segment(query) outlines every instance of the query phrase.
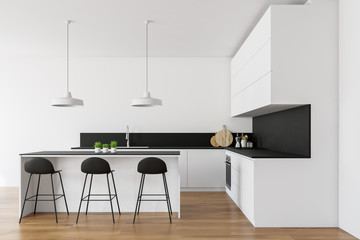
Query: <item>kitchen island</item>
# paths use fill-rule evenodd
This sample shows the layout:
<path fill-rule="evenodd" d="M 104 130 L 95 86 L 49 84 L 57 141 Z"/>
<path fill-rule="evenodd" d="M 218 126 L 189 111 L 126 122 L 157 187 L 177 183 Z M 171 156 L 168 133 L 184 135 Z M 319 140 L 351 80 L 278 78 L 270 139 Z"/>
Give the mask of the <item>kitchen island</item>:
<path fill-rule="evenodd" d="M 140 182 L 141 174 L 137 172 L 137 165 L 143 158 L 150 157 L 157 157 L 165 161 L 168 171 L 166 174 L 173 213 L 174 211 L 180 219 L 180 178 L 179 163 L 180 151 L 123 151 L 119 150 L 115 153 L 95 153 L 92 151 L 45 151 L 20 154 L 21 167 L 20 171 L 19 214 L 21 209 L 29 177 L 29 174 L 24 171 L 24 163 L 29 159 L 33 157 L 43 157 L 49 160 L 53 163 L 55 170 L 62 170 L 62 175 L 68 206 L 70 212 L 77 212 L 78 210 L 85 174 L 80 169 L 82 161 L 90 157 L 100 157 L 109 162 L 111 169 L 115 170 L 114 175 L 120 206 L 122 212 L 133 212 L 135 209 L 137 195 Z M 164 187 L 161 175 L 147 175 L 144 187 L 144 193 L 164 193 Z M 141 204 L 141 212 L 167 212 L 167 207 L 165 202 L 148 201 Z M 91 193 L 107 193 L 106 175 L 94 175 Z M 96 201 L 89 204 L 89 212 L 109 212 L 111 211 L 109 202 L 100 202 Z M 41 177 L 41 183 L 39 193 L 51 193 L 50 175 L 45 175 Z M 54 212 L 53 201 L 48 202 L 40 202 L 37 207 L 37 212 Z M 37 176 L 32 179 L 29 189 L 28 197 L 34 195 L 36 191 Z M 27 202 L 24 211 L 24 217 L 33 211 L 34 206 L 33 202 Z M 58 212 L 66 212 L 64 201 L 62 199 L 56 202 Z M 61 189 L 59 178 L 54 177 L 55 192 L 60 193 Z M 86 204 L 83 204 L 81 211 L 84 211 Z"/>

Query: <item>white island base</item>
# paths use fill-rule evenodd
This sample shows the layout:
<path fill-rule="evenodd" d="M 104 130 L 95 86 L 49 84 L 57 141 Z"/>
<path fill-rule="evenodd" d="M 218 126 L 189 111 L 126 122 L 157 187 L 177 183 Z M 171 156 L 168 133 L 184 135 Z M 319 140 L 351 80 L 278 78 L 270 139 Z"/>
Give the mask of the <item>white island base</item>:
<path fill-rule="evenodd" d="M 85 175 L 80 169 L 82 161 L 87 158 L 97 156 L 103 158 L 108 161 L 113 172 L 118 195 L 121 212 L 134 212 L 141 176 L 137 171 L 137 166 L 140 160 L 150 156 L 159 158 L 166 162 L 168 171 L 166 174 L 172 209 L 180 219 L 180 186 L 179 155 L 156 155 L 152 154 L 126 155 L 97 154 L 81 155 L 45 155 L 43 154 L 25 154 L 21 155 L 21 166 L 19 200 L 19 214 L 20 214 L 30 173 L 24 172 L 24 164 L 27 159 L 34 157 L 43 157 L 49 160 L 53 163 L 55 170 L 61 170 L 62 178 L 69 210 L 71 212 L 76 212 L 78 211 Z M 164 187 L 161 174 L 152 175 L 147 174 L 145 178 L 145 183 L 143 193 L 164 193 Z M 141 203 L 140 212 L 168 212 L 166 201 L 145 201 Z M 93 177 L 91 193 L 101 194 L 108 194 L 106 174 L 100 174 Z M 111 212 L 109 201 L 91 201 L 89 204 L 89 212 Z M 50 174 L 40 176 L 41 180 L 39 194 L 52 193 L 51 186 Z M 52 201 L 40 201 L 37 205 L 37 212 L 54 212 L 54 206 Z M 35 195 L 38 179 L 38 175 L 33 175 L 29 189 L 28 197 Z M 35 202 L 27 200 L 24 210 L 23 217 L 33 212 Z M 58 174 L 53 174 L 55 193 L 62 193 Z M 60 198 L 56 202 L 57 212 L 66 212 L 64 199 Z M 88 187 L 91 179 L 88 175 L 84 196 L 88 194 Z M 113 199 L 114 214 L 117 212 L 116 200 Z M 86 202 L 82 202 L 81 212 L 85 212 Z M 153 198 L 153 199 L 166 198 L 157 196 L 153 197 L 147 195 L 146 199 Z M 114 193 L 111 176 L 109 176 L 111 191 Z M 105 195 L 102 199 L 108 199 Z M 46 199 L 52 199 L 52 197 L 46 197 Z"/>

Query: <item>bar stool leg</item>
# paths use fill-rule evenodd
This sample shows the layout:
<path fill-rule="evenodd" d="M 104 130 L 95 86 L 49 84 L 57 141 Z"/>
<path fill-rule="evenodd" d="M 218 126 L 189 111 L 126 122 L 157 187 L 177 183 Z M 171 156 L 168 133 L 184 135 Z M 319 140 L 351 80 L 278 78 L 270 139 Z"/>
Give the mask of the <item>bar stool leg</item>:
<path fill-rule="evenodd" d="M 78 223 L 80 211 L 81 210 L 81 206 L 83 199 L 84 192 L 86 184 L 86 182 L 88 174 L 86 174 L 83 187 L 82 193 L 79 206 L 77 217 L 76 224 Z"/>
<path fill-rule="evenodd" d="M 54 206 L 56 221 L 57 224 L 58 222 L 57 214 L 56 203 L 54 189 L 53 178 L 53 174 L 51 174 L 51 180 L 52 190 L 53 198 Z"/>
<path fill-rule="evenodd" d="M 34 216 L 36 213 L 37 204 L 38 198 L 39 188 L 41 176 L 41 174 L 39 174 L 38 181 L 37 189 L 35 201 L 34 212 Z"/>
<path fill-rule="evenodd" d="M 172 214 L 172 209 L 170 200 L 168 186 L 166 176 L 167 175 L 163 174 L 165 176 L 163 176 L 165 181 L 167 196 L 168 194 L 168 200 L 170 208 L 171 216 Z"/>
<path fill-rule="evenodd" d="M 137 210 L 139 202 L 139 199 L 141 191 L 142 184 L 144 176 L 144 174 L 142 174 L 140 182 L 138 194 L 137 199 L 135 210 L 134 214 L 133 223 L 134 225 L 135 221 L 136 215 L 137 214 Z"/>
<path fill-rule="evenodd" d="M 141 190 L 139 203 L 138 208 L 137 215 L 139 215 L 140 208 L 143 194 L 143 192 L 145 177 L 146 176 L 145 173 L 143 178 Z"/>
<path fill-rule="evenodd" d="M 86 214 L 84 215 L 87 215 L 88 211 L 89 202 L 90 198 L 91 188 L 92 186 L 93 174 L 91 174 L 91 177 L 89 189 L 88 197 L 86 209 Z"/>
<path fill-rule="evenodd" d="M 119 204 L 117 192 L 114 179 L 113 173 L 111 171 L 111 173 L 113 184 L 114 189 L 117 203 L 119 214 L 120 216 L 121 214 L 120 208 Z"/>
<path fill-rule="evenodd" d="M 27 187 L 24 200 L 21 213 L 19 221 L 20 224 L 22 219 L 22 218 L 25 204 L 27 196 L 30 183 L 32 175 L 33 174 L 30 174 Z"/>
<path fill-rule="evenodd" d="M 168 212 L 170 223 L 172 223 L 171 214 L 170 212 L 169 199 L 167 188 L 166 182 L 166 178 L 164 173 L 162 173 L 163 179 L 164 188 L 165 192 L 166 199 L 168 210 Z"/>
<path fill-rule="evenodd" d="M 59 174 L 59 176 L 62 189 L 65 203 L 66 208 L 67 212 L 67 215 L 69 215 L 69 212 L 66 198 L 64 189 L 63 184 L 63 183 L 60 171 L 58 172 Z"/>
<path fill-rule="evenodd" d="M 106 177 L 107 177 L 107 181 L 109 194 L 109 199 L 112 213 L 113 223 L 115 223 L 113 208 L 111 196 L 110 186 L 109 182 L 109 178 L 108 175 L 110 174 L 107 174 Z"/>

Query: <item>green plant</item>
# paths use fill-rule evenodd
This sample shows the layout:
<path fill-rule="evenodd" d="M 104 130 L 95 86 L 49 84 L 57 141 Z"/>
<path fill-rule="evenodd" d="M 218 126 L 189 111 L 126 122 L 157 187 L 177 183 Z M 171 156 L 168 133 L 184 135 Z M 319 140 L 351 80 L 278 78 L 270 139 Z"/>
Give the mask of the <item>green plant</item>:
<path fill-rule="evenodd" d="M 103 149 L 104 148 L 108 148 L 109 146 L 109 144 L 102 144 Z"/>
<path fill-rule="evenodd" d="M 101 148 L 101 142 L 95 142 L 94 147 L 95 148 Z"/>
<path fill-rule="evenodd" d="M 113 148 L 116 148 L 117 146 L 117 141 L 111 141 L 110 145 L 112 149 Z"/>

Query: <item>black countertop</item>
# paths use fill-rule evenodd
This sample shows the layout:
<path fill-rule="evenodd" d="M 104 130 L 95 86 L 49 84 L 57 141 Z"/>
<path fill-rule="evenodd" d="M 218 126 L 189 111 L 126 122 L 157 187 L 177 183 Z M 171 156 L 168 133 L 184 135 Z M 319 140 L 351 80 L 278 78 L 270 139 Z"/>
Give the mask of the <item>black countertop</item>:
<path fill-rule="evenodd" d="M 298 155 L 286 153 L 264 149 L 242 149 L 231 147 L 225 149 L 245 156 L 251 158 L 309 158 L 309 157 Z"/>
<path fill-rule="evenodd" d="M 117 148 L 117 150 L 135 150 L 139 149 L 143 150 L 150 149 L 225 149 L 224 147 L 220 147 L 204 146 L 167 146 L 149 147 L 138 147 L 135 146 L 128 148 L 125 147 Z M 74 150 L 89 149 L 93 150 L 95 148 L 93 147 L 72 147 L 70 148 Z"/>
<path fill-rule="evenodd" d="M 21 156 L 34 155 L 84 155 L 95 155 L 93 156 L 100 155 L 107 155 L 111 156 L 116 155 L 146 155 L 144 156 L 151 155 L 173 155 L 175 156 L 180 155 L 180 151 L 129 151 L 123 151 L 119 150 L 115 153 L 111 153 L 110 150 L 108 153 L 104 153 L 100 152 L 101 153 L 96 153 L 93 151 L 41 151 L 37 152 L 25 153 L 20 154 Z"/>
<path fill-rule="evenodd" d="M 308 157 L 294 154 L 286 153 L 264 149 L 259 149 L 255 148 L 251 149 L 238 148 L 230 147 L 225 148 L 223 147 L 215 147 L 207 146 L 209 147 L 204 146 L 196 147 L 197 146 L 189 147 L 181 147 L 174 146 L 170 147 L 159 147 L 137 148 L 122 148 L 118 149 L 118 152 L 122 150 L 128 150 L 130 149 L 134 151 L 123 151 L 127 153 L 132 152 L 130 153 L 136 152 L 136 150 L 143 152 L 147 150 L 148 149 L 215 149 L 213 150 L 220 149 L 225 149 L 245 156 L 251 158 L 310 158 Z M 73 147 L 70 149 L 80 149 L 78 150 L 85 149 L 95 149 L 92 147 Z M 148 151 L 151 152 L 159 152 L 157 151 Z M 78 151 L 72 151 L 75 152 L 80 152 Z M 154 154 L 157 155 L 161 155 L 159 154 Z M 139 154 L 135 154 L 133 155 L 137 155 Z"/>

